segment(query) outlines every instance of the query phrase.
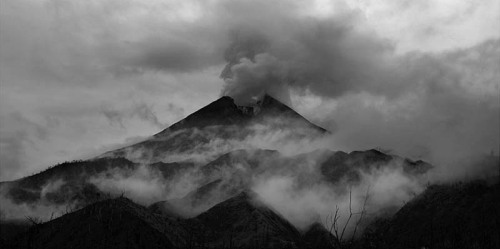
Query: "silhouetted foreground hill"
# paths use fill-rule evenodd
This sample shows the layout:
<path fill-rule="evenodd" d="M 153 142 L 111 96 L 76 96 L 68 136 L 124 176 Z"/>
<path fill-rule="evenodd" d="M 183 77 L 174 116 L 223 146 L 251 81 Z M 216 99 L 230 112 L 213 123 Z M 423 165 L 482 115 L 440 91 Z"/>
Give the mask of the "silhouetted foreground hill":
<path fill-rule="evenodd" d="M 313 248 L 311 243 L 317 243 L 317 240 L 307 241 L 313 238 L 319 238 L 324 235 L 325 230 L 317 227 L 306 233 L 306 238 L 287 221 L 278 214 L 260 203 L 253 197 L 253 193 L 243 192 L 213 207 L 195 218 L 187 219 L 179 219 L 153 213 L 147 209 L 123 197 L 99 202 L 45 223 L 32 226 L 28 231 L 18 235 L 5 242 L 4 248 Z"/>
<path fill-rule="evenodd" d="M 379 220 L 365 231 L 365 243 L 360 248 L 408 249 L 417 248 L 432 248 L 449 249 L 474 248 L 489 249 L 500 248 L 500 184 L 493 185 L 480 180 L 473 182 L 431 186 L 425 191 L 404 206 L 391 219 Z"/>
<path fill-rule="evenodd" d="M 216 205 L 194 218 L 186 219 L 172 217 L 167 214 L 158 214 L 123 197 L 101 201 L 48 222 L 32 226 L 27 231 L 0 242 L 3 248 L 335 248 L 332 235 L 320 224 L 315 223 L 306 231 L 300 232 L 276 212 L 262 204 L 253 192 L 243 192 Z M 500 188 L 498 184 L 493 185 L 477 181 L 476 182 L 431 186 L 423 193 L 400 209 L 392 218 L 380 219 L 369 226 L 359 240 L 341 248 L 390 249 L 437 248 L 441 249 L 454 248 L 477 248 L 486 249 L 500 248 Z"/>
<path fill-rule="evenodd" d="M 305 232 L 303 237 L 305 242 L 307 243 L 310 248 L 335 248 L 334 244 L 334 240 L 333 236 L 323 225 L 318 223 L 315 223 L 309 227 L 308 231 Z"/>
<path fill-rule="evenodd" d="M 173 243 L 164 235 L 164 231 L 160 228 L 165 224 L 168 224 L 163 217 L 155 216 L 151 214 L 144 208 L 124 198 L 120 198 L 100 202 L 93 204 L 75 212 L 67 214 L 48 222 L 33 226 L 25 233 L 18 236 L 6 243 L 13 248 L 173 248 Z"/>

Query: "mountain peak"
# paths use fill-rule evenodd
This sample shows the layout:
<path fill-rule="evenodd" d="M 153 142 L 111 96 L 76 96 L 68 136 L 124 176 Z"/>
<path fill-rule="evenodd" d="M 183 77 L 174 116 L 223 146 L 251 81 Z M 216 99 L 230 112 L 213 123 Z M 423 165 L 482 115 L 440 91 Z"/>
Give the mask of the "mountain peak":
<path fill-rule="evenodd" d="M 257 194 L 249 190 L 246 190 L 218 204 L 196 217 L 196 219 L 206 226 L 210 230 L 216 233 L 231 234 L 234 240 L 235 247 L 242 248 L 249 248 L 244 246 L 248 241 L 259 242 L 257 248 L 270 248 L 269 245 L 280 248 L 296 248 L 300 238 L 300 234 L 293 225 L 277 213 L 263 204 L 255 200 Z"/>
<path fill-rule="evenodd" d="M 208 126 L 221 125 L 244 125 L 246 124 L 255 117 L 280 117 L 278 116 L 297 119 L 305 122 L 309 126 L 314 127 L 324 133 L 326 130 L 313 124 L 289 107 L 266 93 L 261 98 L 254 103 L 249 105 L 240 106 L 235 103 L 234 99 L 228 96 L 224 96 L 193 113 L 182 120 L 174 124 L 163 131 L 155 135 L 156 137 L 169 132 L 189 128 L 198 128 L 200 129 Z"/>
<path fill-rule="evenodd" d="M 259 100 L 248 106 L 238 106 L 232 97 L 224 96 L 202 108 L 146 140 L 120 149 L 108 152 L 99 157 L 124 157 L 132 161 L 173 161 L 175 157 L 166 158 L 171 151 L 177 155 L 184 152 L 203 149 L 208 152 L 213 151 L 210 144 L 213 138 L 219 138 L 225 141 L 235 141 L 240 142 L 265 128 L 265 132 L 281 131 L 286 130 L 290 132 L 291 138 L 313 138 L 328 132 L 328 131 L 312 123 L 288 106 L 267 94 Z"/>
<path fill-rule="evenodd" d="M 270 95 L 266 94 L 263 95 L 263 96 L 252 103 L 247 105 L 239 106 L 240 109 L 249 109 L 252 111 L 253 115 L 257 115 L 261 113 L 262 111 L 267 110 L 272 110 L 276 112 L 295 112 L 294 110 L 285 104 Z"/>
<path fill-rule="evenodd" d="M 182 120 L 176 123 L 159 133 L 154 136 L 158 136 L 168 132 L 174 131 L 187 128 L 202 128 L 207 126 L 216 125 L 224 125 L 237 124 L 241 123 L 248 118 L 246 114 L 240 110 L 231 97 L 227 96 L 224 96 L 193 113 L 188 116 Z"/>
<path fill-rule="evenodd" d="M 266 94 L 257 102 L 263 107 L 280 106 L 287 106 L 284 104 L 280 101 L 270 95 Z"/>
<path fill-rule="evenodd" d="M 311 247 L 312 248 L 335 248 L 334 243 L 333 245 L 334 238 L 332 234 L 321 224 L 316 222 L 312 224 L 303 236 L 306 243 L 308 243 Z"/>

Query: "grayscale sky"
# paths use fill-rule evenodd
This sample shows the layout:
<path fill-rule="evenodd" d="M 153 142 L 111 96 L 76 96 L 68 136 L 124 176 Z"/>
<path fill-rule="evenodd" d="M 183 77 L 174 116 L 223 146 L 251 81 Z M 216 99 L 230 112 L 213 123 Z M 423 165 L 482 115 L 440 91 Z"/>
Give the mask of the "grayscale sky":
<path fill-rule="evenodd" d="M 0 180 L 10 180 L 40 171 L 53 164 L 68 160 L 90 158 L 111 149 L 138 141 L 158 132 L 226 93 L 242 103 L 265 91 L 277 97 L 311 120 L 334 132 L 336 149 L 350 150 L 380 147 L 414 158 L 422 158 L 435 163 L 448 163 L 499 151 L 500 71 L 500 0 L 444 0 L 402 1 L 380 0 L 336 1 L 307 1 L 163 0 L 101 0 L 97 1 L 51 0 L 2 0 L 0 4 Z"/>

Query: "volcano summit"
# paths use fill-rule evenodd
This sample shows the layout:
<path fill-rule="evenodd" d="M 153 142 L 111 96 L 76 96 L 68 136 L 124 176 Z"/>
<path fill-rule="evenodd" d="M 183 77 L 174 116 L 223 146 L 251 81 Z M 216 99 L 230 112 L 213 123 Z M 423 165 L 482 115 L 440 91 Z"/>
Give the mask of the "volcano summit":
<path fill-rule="evenodd" d="M 187 155 L 192 155 L 191 159 L 199 158 L 199 154 L 210 154 L 212 159 L 223 151 L 228 152 L 235 149 L 244 149 L 254 145 L 244 143 L 251 138 L 258 136 L 264 140 L 264 136 L 268 136 L 272 134 L 279 135 L 281 140 L 298 139 L 313 139 L 329 132 L 324 129 L 312 123 L 286 105 L 266 94 L 260 100 L 249 106 L 237 106 L 233 99 L 227 96 L 222 97 L 162 131 L 143 142 L 114 151 L 106 153 L 100 157 L 123 157 L 135 161 L 157 162 L 156 161 L 170 162 L 178 160 L 177 156 L 185 157 Z"/>

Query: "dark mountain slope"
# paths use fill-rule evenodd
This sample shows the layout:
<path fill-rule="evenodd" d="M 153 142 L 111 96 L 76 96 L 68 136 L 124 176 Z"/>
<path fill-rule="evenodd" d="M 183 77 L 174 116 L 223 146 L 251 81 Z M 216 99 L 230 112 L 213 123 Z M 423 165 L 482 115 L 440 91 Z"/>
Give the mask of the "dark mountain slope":
<path fill-rule="evenodd" d="M 255 104 L 257 105 L 253 107 L 255 115 L 258 121 L 256 122 L 260 122 L 264 121 L 263 119 L 271 117 L 277 118 L 285 121 L 286 122 L 293 122 L 287 125 L 297 128 L 302 127 L 311 129 L 320 133 L 327 133 L 327 130 L 314 124 L 308 120 L 291 108 L 272 97 L 266 94 L 260 101 Z M 283 128 L 282 126 L 277 128 Z"/>
<path fill-rule="evenodd" d="M 172 199 L 164 201 L 160 201 L 152 204 L 147 208 L 156 213 L 163 214 L 168 216 L 190 218 L 195 216 L 205 211 L 216 204 L 230 197 L 232 195 L 222 194 L 219 189 L 221 186 L 222 180 L 219 179 L 208 183 L 190 192 L 184 197 L 177 199 Z"/>
<path fill-rule="evenodd" d="M 487 249 L 500 248 L 500 184 L 493 185 L 480 181 L 443 185 L 433 185 L 402 208 L 389 220 L 381 220 L 371 226 L 364 235 L 371 243 L 373 248 L 401 249 L 408 248 L 478 248 Z"/>
<path fill-rule="evenodd" d="M 27 220 L 12 220 L 10 221 L 0 221 L 0 238 L 3 243 L 11 239 L 19 234 L 21 234 L 25 232 L 31 227 L 31 223 Z M 1 243 L 0 241 L 0 245 L 2 245 Z"/>
<path fill-rule="evenodd" d="M 88 204 L 106 197 L 96 186 L 88 181 L 93 177 L 97 177 L 100 175 L 110 174 L 116 171 L 125 172 L 132 172 L 142 166 L 146 167 L 154 172 L 158 172 L 164 179 L 168 180 L 193 168 L 195 164 L 187 162 L 177 162 L 167 163 L 159 162 L 151 164 L 142 165 L 117 156 L 116 158 L 98 158 L 93 160 L 65 162 L 51 167 L 39 173 L 13 181 L 0 183 L 1 194 L 3 194 L 15 203 L 35 203 L 43 200 L 44 202 L 58 205 L 72 203 L 83 205 Z"/>
<path fill-rule="evenodd" d="M 16 181 L 17 186 L 28 188 L 38 188 L 43 185 L 47 184 L 51 180 L 55 179 L 72 180 L 79 179 L 81 175 L 93 174 L 102 172 L 114 168 L 132 168 L 136 165 L 129 160 L 122 158 L 113 158 L 111 159 L 100 159 L 84 161 L 75 161 L 58 164 L 34 175 L 22 178 Z"/>
<path fill-rule="evenodd" d="M 188 162 L 175 162 L 167 163 L 161 162 L 157 162 L 155 163 L 147 165 L 151 168 L 151 169 L 159 171 L 165 179 L 171 179 L 180 174 L 188 170 L 194 168 L 195 164 Z"/>
<path fill-rule="evenodd" d="M 38 201 L 43 198 L 52 203 L 57 204 L 67 203 L 69 201 L 78 201 L 85 202 L 99 199 L 102 193 L 94 186 L 87 182 L 88 178 L 109 170 L 116 169 L 122 169 L 124 170 L 136 168 L 138 165 L 124 158 L 104 158 L 95 160 L 66 162 L 49 168 L 37 174 L 19 179 L 19 180 L 8 182 L 3 182 L 1 186 L 6 195 L 16 203 L 30 203 Z M 54 191 L 43 192 L 49 185 L 53 186 Z"/>
<path fill-rule="evenodd" d="M 173 132 L 177 130 L 191 128 L 196 128 L 200 129 L 207 126 L 220 125 L 238 125 L 242 124 L 250 119 L 252 115 L 239 108 L 231 97 L 224 96 L 197 111 L 159 133 L 153 136 L 157 137 L 161 137 L 168 133 Z"/>
<path fill-rule="evenodd" d="M 134 203 L 124 198 L 117 198 L 96 203 L 82 209 L 45 223 L 31 227 L 29 231 L 7 242 L 11 248 L 174 248 L 174 245 L 184 245 L 186 234 L 182 228 L 172 219 L 152 214 L 145 208 Z"/>
<path fill-rule="evenodd" d="M 309 228 L 304 234 L 303 237 L 305 242 L 309 248 L 325 248 L 323 249 L 331 248 L 335 248 L 333 235 L 322 225 L 318 223 L 313 223 Z"/>
<path fill-rule="evenodd" d="M 141 165 L 130 161 L 124 158 L 116 157 L 118 158 L 99 158 L 94 160 L 66 162 L 56 165 L 36 174 L 13 181 L 1 183 L 0 188 L 3 194 L 15 203 L 34 203 L 42 200 L 45 202 L 55 204 L 79 203 L 83 205 L 102 199 L 106 193 L 102 193 L 96 186 L 89 182 L 92 177 L 96 177 L 102 174 L 109 174 L 116 171 L 125 172 L 130 172 L 138 169 Z M 194 164 L 186 162 L 181 162 L 167 163 L 157 162 L 157 163 L 142 165 L 148 168 L 159 173 L 167 180 L 192 168 Z"/>

